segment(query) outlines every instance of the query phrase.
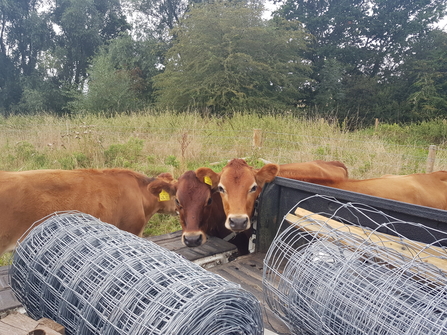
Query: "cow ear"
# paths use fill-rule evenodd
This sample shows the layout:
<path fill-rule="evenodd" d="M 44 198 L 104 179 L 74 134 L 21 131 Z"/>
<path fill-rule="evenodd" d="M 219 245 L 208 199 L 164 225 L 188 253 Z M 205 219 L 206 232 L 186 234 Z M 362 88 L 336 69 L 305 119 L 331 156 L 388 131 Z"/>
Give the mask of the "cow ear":
<path fill-rule="evenodd" d="M 154 196 L 158 197 L 160 201 L 166 201 L 171 199 L 171 197 L 174 197 L 176 193 L 177 188 L 177 184 L 175 183 L 169 183 L 162 180 L 156 179 L 148 185 L 148 191 L 154 195 Z"/>
<path fill-rule="evenodd" d="M 275 164 L 267 164 L 260 169 L 256 171 L 255 178 L 258 185 L 258 186 L 263 187 L 265 183 L 267 183 L 271 182 L 275 178 L 279 171 L 279 165 Z"/>
<path fill-rule="evenodd" d="M 174 182 L 174 179 L 171 173 L 169 173 L 165 172 L 167 173 L 162 173 L 157 176 L 157 179 L 159 179 L 164 181 L 168 183 L 172 182 L 173 180 Z"/>
<path fill-rule="evenodd" d="M 219 181 L 220 181 L 220 176 L 217 172 L 216 174 L 212 169 L 209 168 L 204 167 L 197 169 L 195 172 L 198 179 L 206 184 L 208 184 L 211 188 L 213 190 L 217 189 Z"/>

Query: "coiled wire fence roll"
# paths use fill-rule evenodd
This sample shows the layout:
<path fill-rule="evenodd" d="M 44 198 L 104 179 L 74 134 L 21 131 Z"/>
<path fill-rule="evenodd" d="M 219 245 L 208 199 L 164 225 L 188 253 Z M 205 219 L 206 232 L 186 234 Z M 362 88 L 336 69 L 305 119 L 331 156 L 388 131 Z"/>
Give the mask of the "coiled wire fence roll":
<path fill-rule="evenodd" d="M 418 334 L 422 335 L 447 334 L 447 253 L 444 247 L 447 234 L 415 223 L 403 222 L 362 204 L 343 204 L 332 198 L 321 196 L 312 196 L 298 204 L 283 220 L 282 227 L 278 232 L 265 257 L 263 278 L 264 296 L 267 304 L 288 326 L 293 334 L 335 334 L 339 335 L 376 334 L 389 335 Z M 307 201 L 313 201 L 315 197 L 322 197 L 332 203 L 330 208 L 338 208 L 330 219 L 301 209 Z M 403 224 L 409 225 L 417 233 L 445 237 L 428 244 L 412 241 L 399 234 L 396 228 Z M 353 218 L 370 219 L 370 223 L 375 225 L 375 229 L 360 227 L 356 221 L 346 225 L 337 220 L 337 211 L 342 208 L 351 212 Z"/>
<path fill-rule="evenodd" d="M 263 334 L 263 330 L 260 303 L 251 293 L 217 275 L 209 272 L 174 253 L 148 241 L 104 223 L 92 216 L 77 212 L 55 214 L 34 228 L 16 248 L 10 273 L 11 288 L 30 316 L 36 319 L 47 317 L 65 326 L 67 334 L 120 334 L 159 334 L 163 335 L 222 334 Z"/>

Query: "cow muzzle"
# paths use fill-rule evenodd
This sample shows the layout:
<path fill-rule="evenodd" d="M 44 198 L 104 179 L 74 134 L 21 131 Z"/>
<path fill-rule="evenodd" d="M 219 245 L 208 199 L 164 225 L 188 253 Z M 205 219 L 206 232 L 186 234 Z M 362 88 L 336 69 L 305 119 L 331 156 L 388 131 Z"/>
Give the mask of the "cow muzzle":
<path fill-rule="evenodd" d="M 240 232 L 246 230 L 250 228 L 250 221 L 248 216 L 246 215 L 229 215 L 226 224 L 226 228 L 231 230 L 235 232 Z"/>
<path fill-rule="evenodd" d="M 200 246 L 206 242 L 206 235 L 201 232 L 199 233 L 184 233 L 182 236 L 182 243 L 188 247 L 196 247 Z"/>

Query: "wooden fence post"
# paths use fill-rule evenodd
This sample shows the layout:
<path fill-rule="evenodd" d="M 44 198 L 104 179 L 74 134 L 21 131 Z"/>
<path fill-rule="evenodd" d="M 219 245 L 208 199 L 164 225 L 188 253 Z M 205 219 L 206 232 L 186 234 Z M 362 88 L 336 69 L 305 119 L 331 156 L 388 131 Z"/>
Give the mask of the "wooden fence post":
<path fill-rule="evenodd" d="M 437 148 L 436 145 L 430 145 L 429 147 L 429 151 L 427 159 L 426 172 L 426 173 L 430 173 L 433 172 L 434 165 L 436 156 L 436 152 Z"/>
<path fill-rule="evenodd" d="M 258 148 L 260 148 L 262 145 L 262 130 L 260 129 L 253 129 L 253 147 Z"/>
<path fill-rule="evenodd" d="M 377 118 L 375 118 L 375 128 L 374 132 L 376 133 L 378 129 L 379 123 L 379 119 Z"/>

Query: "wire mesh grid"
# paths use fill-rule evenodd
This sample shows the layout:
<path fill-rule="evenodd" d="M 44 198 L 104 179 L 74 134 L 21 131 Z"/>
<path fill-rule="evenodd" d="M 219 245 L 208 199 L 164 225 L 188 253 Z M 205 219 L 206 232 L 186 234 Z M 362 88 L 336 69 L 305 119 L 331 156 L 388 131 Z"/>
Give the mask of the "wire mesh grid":
<path fill-rule="evenodd" d="M 154 243 L 120 230 L 89 215 L 77 212 L 60 212 L 46 219 L 29 232 L 25 239 L 17 245 L 10 273 L 10 281 L 12 289 L 31 317 L 37 319 L 45 317 L 52 319 L 64 326 L 67 334 L 81 335 L 86 334 L 161 334 L 165 335 L 196 334 L 239 334 L 254 335 L 263 333 L 260 303 L 251 293 L 215 274 L 211 273 Z"/>
<path fill-rule="evenodd" d="M 269 249 L 264 260 L 263 284 L 265 301 L 276 314 L 286 323 L 293 334 L 369 334 L 421 334 L 447 334 L 447 253 L 444 247 L 447 234 L 420 224 L 400 221 L 368 206 L 353 203 L 343 204 L 332 198 L 316 195 L 301 201 L 284 217 L 281 227 Z M 446 236 L 429 244 L 409 240 L 397 232 L 399 225 L 408 225 L 421 235 Z M 324 216 L 306 211 L 306 202 L 312 202 L 316 197 L 325 198 L 335 210 L 335 214 Z M 348 223 L 336 215 L 341 208 L 349 211 L 353 218 L 368 220 L 375 225 L 374 229 L 360 226 L 358 221 Z"/>

